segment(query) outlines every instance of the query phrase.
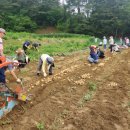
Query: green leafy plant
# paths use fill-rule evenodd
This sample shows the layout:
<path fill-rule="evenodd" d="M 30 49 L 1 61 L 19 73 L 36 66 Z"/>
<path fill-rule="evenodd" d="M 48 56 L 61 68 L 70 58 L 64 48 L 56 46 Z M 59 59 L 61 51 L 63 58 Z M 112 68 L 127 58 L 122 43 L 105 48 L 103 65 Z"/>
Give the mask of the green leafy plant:
<path fill-rule="evenodd" d="M 95 83 L 91 82 L 89 82 L 89 90 L 91 91 L 95 91 L 97 88 Z"/>
<path fill-rule="evenodd" d="M 92 93 L 90 92 L 88 93 L 84 96 L 83 100 L 88 101 L 90 101 L 92 97 Z"/>
<path fill-rule="evenodd" d="M 36 127 L 37 127 L 38 130 L 45 130 L 45 127 L 43 123 L 37 123 Z"/>
<path fill-rule="evenodd" d="M 128 102 L 128 107 L 130 107 L 130 102 Z"/>
<path fill-rule="evenodd" d="M 128 108 L 128 112 L 130 113 L 130 108 Z"/>

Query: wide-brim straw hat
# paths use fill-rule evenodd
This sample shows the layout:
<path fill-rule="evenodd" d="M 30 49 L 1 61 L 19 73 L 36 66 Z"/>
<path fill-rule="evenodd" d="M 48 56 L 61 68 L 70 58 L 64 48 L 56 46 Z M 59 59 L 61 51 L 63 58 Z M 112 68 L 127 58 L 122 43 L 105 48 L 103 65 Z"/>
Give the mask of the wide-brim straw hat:
<path fill-rule="evenodd" d="M 20 48 L 16 50 L 16 53 L 23 53 L 25 51 Z"/>

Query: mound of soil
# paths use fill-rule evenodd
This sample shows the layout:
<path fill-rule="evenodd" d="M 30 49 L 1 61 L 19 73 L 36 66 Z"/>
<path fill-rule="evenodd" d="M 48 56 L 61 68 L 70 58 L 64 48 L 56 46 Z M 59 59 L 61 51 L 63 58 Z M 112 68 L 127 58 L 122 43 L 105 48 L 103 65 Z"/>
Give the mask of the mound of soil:
<path fill-rule="evenodd" d="M 46 130 L 130 130 L 130 60 L 129 56 L 130 52 L 130 48 L 122 51 L 121 53 L 116 53 L 110 54 L 108 51 L 106 54 L 106 58 L 102 60 L 101 59 L 99 64 L 92 64 L 92 65 L 87 62 L 87 56 L 85 51 L 75 53 L 69 56 L 55 57 L 56 61 L 56 66 L 54 70 L 54 74 L 45 78 L 41 76 L 37 77 L 36 74 L 36 63 L 31 63 L 25 69 L 21 70 L 21 74 L 24 78 L 24 85 L 26 92 L 34 95 L 32 101 L 27 103 L 19 103 L 19 105 L 15 107 L 16 108 L 0 121 L 0 130 L 37 130 L 39 126 L 44 126 Z"/>

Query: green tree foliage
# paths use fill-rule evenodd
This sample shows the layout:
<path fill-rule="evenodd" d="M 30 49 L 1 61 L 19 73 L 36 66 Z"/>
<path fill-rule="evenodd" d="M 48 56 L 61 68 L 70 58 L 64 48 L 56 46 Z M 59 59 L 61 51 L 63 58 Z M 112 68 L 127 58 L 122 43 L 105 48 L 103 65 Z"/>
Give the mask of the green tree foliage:
<path fill-rule="evenodd" d="M 1 5 L 0 12 L 1 12 L 0 17 L 0 25 L 3 27 L 7 28 L 7 30 L 20 31 L 30 31 L 28 32 L 34 31 L 37 26 L 54 26 L 56 25 L 58 20 L 61 18 L 62 14 L 61 14 L 62 12 L 58 0 L 4 0 L 0 0 L 0 7 Z"/>
<path fill-rule="evenodd" d="M 99 36 L 104 34 L 108 35 L 116 35 L 114 36 L 126 34 L 128 33 L 127 27 L 128 29 L 128 22 L 130 18 L 130 14 L 128 9 L 126 8 L 130 7 L 130 2 L 127 0 L 94 0 L 92 1 L 93 7 L 93 9 L 90 21 L 90 24 L 94 27 L 92 28 L 95 35 L 99 35 Z"/>
<path fill-rule="evenodd" d="M 39 27 L 54 26 L 61 30 L 65 32 L 94 35 L 101 37 L 104 35 L 113 35 L 117 36 L 120 35 L 126 35 L 130 34 L 129 25 L 130 27 L 130 1 L 128 0 L 64 0 L 63 5 L 59 4 L 59 0 L 4 0 L 0 0 L 0 13 L 1 11 L 0 18 L 0 25 L 8 30 L 17 31 L 26 31 L 31 32 L 35 30 L 35 29 Z"/>

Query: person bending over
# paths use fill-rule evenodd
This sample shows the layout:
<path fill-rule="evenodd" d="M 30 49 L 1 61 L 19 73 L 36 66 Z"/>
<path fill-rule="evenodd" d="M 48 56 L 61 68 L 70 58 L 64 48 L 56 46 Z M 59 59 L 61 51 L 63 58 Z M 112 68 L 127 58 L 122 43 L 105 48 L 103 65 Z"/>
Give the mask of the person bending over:
<path fill-rule="evenodd" d="M 38 76 L 41 72 L 41 69 L 45 78 L 47 76 L 47 72 L 46 68 L 48 68 L 48 72 L 50 76 L 51 75 L 54 74 L 52 72 L 52 68 L 55 67 L 54 62 L 54 61 L 53 57 L 52 57 L 47 54 L 42 54 L 39 59 L 39 62 L 37 70 L 37 74 Z"/>

